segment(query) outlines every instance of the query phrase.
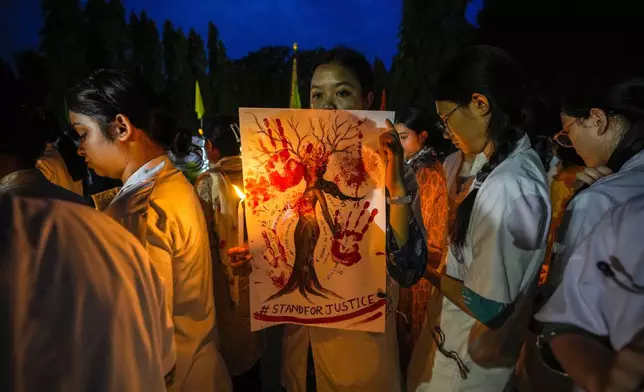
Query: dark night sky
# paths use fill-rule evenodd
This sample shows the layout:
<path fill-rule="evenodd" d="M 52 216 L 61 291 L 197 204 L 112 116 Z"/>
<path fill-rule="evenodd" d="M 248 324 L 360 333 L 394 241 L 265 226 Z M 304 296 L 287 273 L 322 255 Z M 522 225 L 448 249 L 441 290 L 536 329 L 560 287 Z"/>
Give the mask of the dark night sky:
<path fill-rule="evenodd" d="M 231 58 L 238 58 L 264 46 L 273 45 L 291 45 L 295 40 L 303 50 L 319 46 L 328 47 L 343 44 L 363 52 L 370 60 L 379 55 L 388 66 L 396 52 L 398 41 L 397 34 L 401 18 L 402 0 L 331 0 L 321 1 L 297 0 L 122 0 L 128 12 L 132 10 L 138 12 L 144 9 L 160 26 L 164 20 L 169 19 L 186 32 L 193 26 L 206 39 L 208 21 L 212 20 L 219 28 L 221 37 Z M 0 0 L 0 56 L 7 60 L 16 51 L 38 47 L 39 34 L 43 21 L 40 0 Z M 473 0 L 467 12 L 467 19 L 473 23 L 483 0 Z"/>

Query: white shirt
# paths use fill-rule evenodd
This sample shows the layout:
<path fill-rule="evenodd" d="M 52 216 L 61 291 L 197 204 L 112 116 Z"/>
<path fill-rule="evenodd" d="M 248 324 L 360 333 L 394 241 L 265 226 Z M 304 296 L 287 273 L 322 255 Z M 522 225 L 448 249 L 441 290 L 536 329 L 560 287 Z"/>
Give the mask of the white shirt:
<path fill-rule="evenodd" d="M 175 356 L 172 341 L 172 325 L 163 303 L 164 295 L 162 282 L 149 262 L 146 252 L 134 237 L 109 218 L 89 208 L 67 202 L 2 196 L 0 202 L 0 276 L 2 337 L 10 339 L 2 344 L 5 366 L 11 362 L 11 378 L 2 377 L 0 390 L 20 392 L 63 391 L 130 392 L 165 390 L 163 362 L 163 347 L 168 347 L 164 339 L 170 337 L 170 355 Z"/>
<path fill-rule="evenodd" d="M 510 155 L 489 174 L 477 193 L 470 219 L 465 244 L 462 249 L 449 248 L 447 259 L 447 274 L 464 282 L 465 286 L 482 297 L 505 304 L 510 304 L 535 281 L 544 256 L 551 211 L 548 186 L 545 170 L 536 152 L 531 148 L 528 137 L 524 136 Z M 456 351 L 470 371 L 466 380 L 461 379 L 457 362 L 438 353 L 433 366 L 431 380 L 419 386 L 417 390 L 425 392 L 447 392 L 458 391 L 497 392 L 503 390 L 511 376 L 513 368 L 483 369 L 473 362 L 468 353 L 468 336 L 477 321 L 444 297 L 440 326 L 445 335 L 444 348 L 449 351 Z M 474 170 L 479 171 L 480 167 L 478 156 L 474 163 Z"/>
<path fill-rule="evenodd" d="M 536 316 L 541 322 L 570 324 L 583 329 L 595 335 L 609 337 L 614 350 L 618 350 L 625 346 L 644 325 L 644 292 L 632 293 L 622 288 L 612 279 L 607 278 L 597 267 L 597 263 L 601 261 L 611 264 L 611 257 L 617 258 L 623 269 L 612 267 L 618 281 L 630 288 L 636 285 L 644 286 L 644 241 L 642 241 L 642 223 L 644 219 L 644 196 L 639 196 L 607 212 L 594 229 L 574 251 L 565 270 L 562 283 L 541 311 Z"/>
<path fill-rule="evenodd" d="M 554 261 L 549 268 L 548 285 L 557 286 L 561 281 L 564 271 L 572 253 L 597 224 L 606 211 L 634 197 L 644 194 L 644 151 L 641 151 L 624 164 L 619 172 L 600 179 L 574 197 L 567 207 L 553 247 Z"/>
<path fill-rule="evenodd" d="M 623 269 L 611 267 L 616 279 L 628 288 L 632 288 L 636 285 L 644 286 L 644 243 L 641 232 L 641 223 L 644 219 L 644 196 L 639 196 L 607 212 L 597 225 L 573 252 L 565 269 L 563 280 L 542 310 L 535 316 L 541 322 L 568 324 L 581 328 L 597 336 L 608 337 L 614 350 L 619 350 L 629 343 L 636 333 L 644 327 L 644 291 L 633 293 L 621 287 L 615 280 L 607 278 L 598 268 L 597 263 L 601 261 L 611 264 L 610 257 L 616 257 Z"/>
<path fill-rule="evenodd" d="M 62 187 L 83 197 L 83 189 L 82 180 L 74 181 L 67 168 L 64 160 L 54 145 L 49 143 L 42 157 L 37 161 L 36 168 L 40 170 L 50 182 Z"/>
<path fill-rule="evenodd" d="M 96 206 L 125 227 L 138 238 L 145 247 L 153 264 L 164 281 L 166 290 L 166 302 L 174 323 L 177 352 L 175 379 L 171 391 L 193 391 L 206 392 L 231 390 L 230 377 L 222 358 L 217 349 L 218 336 L 215 324 L 215 312 L 212 267 L 207 227 L 200 202 L 192 186 L 180 171 L 175 168 L 166 156 L 162 155 L 150 161 L 136 171 L 116 194 L 112 190 L 95 195 Z"/>

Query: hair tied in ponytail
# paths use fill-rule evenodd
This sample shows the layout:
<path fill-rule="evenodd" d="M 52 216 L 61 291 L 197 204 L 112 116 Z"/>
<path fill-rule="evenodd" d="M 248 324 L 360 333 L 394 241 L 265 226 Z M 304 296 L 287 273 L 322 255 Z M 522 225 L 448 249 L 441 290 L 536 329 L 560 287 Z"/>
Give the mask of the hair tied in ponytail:
<path fill-rule="evenodd" d="M 480 189 L 483 183 L 483 181 L 476 179 L 473 184 L 472 189 L 472 190 L 476 190 Z"/>

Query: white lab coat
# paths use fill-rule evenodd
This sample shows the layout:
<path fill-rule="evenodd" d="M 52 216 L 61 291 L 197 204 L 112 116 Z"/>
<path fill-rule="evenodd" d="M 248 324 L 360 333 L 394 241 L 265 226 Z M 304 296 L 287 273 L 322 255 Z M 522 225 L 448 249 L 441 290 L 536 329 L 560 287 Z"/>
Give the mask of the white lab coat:
<path fill-rule="evenodd" d="M 4 344 L 3 363 L 11 365 L 11 374 L 0 379 L 0 390 L 10 392 L 73 391 L 119 392 L 165 391 L 163 356 L 170 358 L 175 355 L 172 343 L 172 324 L 164 304 L 163 284 L 150 262 L 144 249 L 132 235 L 110 219 L 88 207 L 61 201 L 22 198 L 0 195 L 0 287 L 1 318 Z"/>
<path fill-rule="evenodd" d="M 567 207 L 553 246 L 553 261 L 549 268 L 547 285 L 554 289 L 561 281 L 564 271 L 572 253 L 597 224 L 606 211 L 634 197 L 644 194 L 644 151 L 641 151 L 624 164 L 619 172 L 600 179 L 574 197 Z"/>
<path fill-rule="evenodd" d="M 422 330 L 417 341 L 410 360 L 407 372 L 407 391 L 415 391 L 419 384 L 430 380 L 435 358 L 437 354 L 436 343 L 432 334 L 428 332 L 440 323 L 440 315 L 442 308 L 443 296 L 433 289 L 430 295 L 430 301 L 428 305 Z M 454 218 L 455 210 L 469 192 L 475 174 L 487 161 L 483 153 L 478 154 L 472 163 L 464 162 L 464 154 L 460 151 L 456 151 L 448 156 L 443 163 L 443 168 L 445 173 L 449 205 L 449 217 L 450 225 Z M 445 252 L 439 268 L 442 273 L 446 270 L 447 252 Z"/>
<path fill-rule="evenodd" d="M 37 161 L 36 168 L 42 172 L 49 181 L 55 184 L 73 192 L 83 197 L 83 189 L 82 180 L 74 181 L 67 168 L 64 160 L 53 144 L 49 143 L 42 157 Z"/>
<path fill-rule="evenodd" d="M 191 185 L 164 154 L 148 162 L 131 176 L 114 197 L 114 190 L 95 195 L 96 206 L 123 225 L 145 245 L 153 264 L 165 282 L 167 303 L 173 318 L 177 351 L 175 382 L 169 391 L 231 391 L 230 377 L 217 348 L 212 268 L 207 229 L 201 205 Z"/>
<path fill-rule="evenodd" d="M 550 203 L 546 172 L 536 152 L 531 148 L 529 138 L 524 136 L 513 151 L 488 177 L 478 191 L 472 212 L 464 247 L 456 251 L 450 246 L 447 258 L 447 274 L 464 282 L 465 286 L 484 298 L 509 305 L 534 282 L 543 261 L 550 218 Z M 444 349 L 457 353 L 469 369 L 468 379 L 462 380 L 456 362 L 440 353 L 436 353 L 430 380 L 420 385 L 416 390 L 422 392 L 452 392 L 456 391 L 501 392 L 510 379 L 514 368 L 484 369 L 474 363 L 468 353 L 468 336 L 476 321 L 446 298 L 443 298 L 440 327 L 445 334 Z M 484 163 L 480 154 L 473 164 L 473 173 L 478 172 Z M 425 328 L 423 334 L 433 333 Z M 521 341 L 524 336 L 517 336 Z"/>
<path fill-rule="evenodd" d="M 597 263 L 601 261 L 611 264 L 610 257 L 617 258 L 623 269 L 610 267 L 620 282 L 630 288 L 635 285 L 644 286 L 644 245 L 641 230 L 644 219 L 644 196 L 639 196 L 608 211 L 591 232 L 572 253 L 565 270 L 562 282 L 544 307 L 536 316 L 539 321 L 572 325 L 585 330 L 595 335 L 609 338 L 613 349 L 618 350 L 628 344 L 636 333 L 644 327 L 644 292 L 632 293 L 622 288 L 612 279 L 607 278 L 597 267 Z"/>

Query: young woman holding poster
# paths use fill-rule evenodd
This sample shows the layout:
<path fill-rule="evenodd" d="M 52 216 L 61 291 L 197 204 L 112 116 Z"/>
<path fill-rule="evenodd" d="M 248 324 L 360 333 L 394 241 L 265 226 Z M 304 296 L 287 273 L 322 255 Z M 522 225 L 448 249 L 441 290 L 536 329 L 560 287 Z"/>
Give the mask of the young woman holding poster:
<path fill-rule="evenodd" d="M 385 334 L 292 325 L 284 326 L 282 361 L 282 382 L 288 392 L 316 391 L 321 392 L 353 391 L 396 392 L 403 390 L 398 359 L 398 349 L 394 313 L 387 314 Z M 388 268 L 389 274 L 387 292 L 390 309 L 397 309 L 398 284 L 394 280 L 405 286 L 413 285 L 424 273 L 427 257 L 424 228 L 420 216 L 420 203 L 415 191 L 418 187 L 413 171 L 404 164 L 404 152 L 394 126 L 389 122 L 389 132 L 381 134 L 380 143 L 386 157 L 386 187 L 390 199 L 402 202 L 389 205 L 387 234 Z M 373 101 L 373 75 L 370 65 L 362 55 L 349 49 L 339 48 L 327 52 L 324 58 L 315 68 L 311 83 L 311 108 L 330 110 L 369 110 Z M 236 248 L 229 253 L 239 266 L 251 259 L 246 249 Z"/>
<path fill-rule="evenodd" d="M 165 370 L 174 375 L 174 382 L 168 391 L 231 391 L 230 378 L 217 348 L 212 269 L 208 238 L 208 232 L 200 203 L 190 183 L 172 164 L 165 153 L 177 139 L 177 124 L 163 111 L 154 105 L 152 96 L 139 80 L 124 72 L 100 69 L 68 93 L 67 100 L 72 125 L 80 137 L 79 153 L 99 175 L 120 179 L 124 184 L 122 188 L 95 195 L 96 207 L 120 223 L 137 237 L 146 248 L 152 262 L 165 282 L 166 299 L 165 303 L 172 316 L 177 353 L 176 367 L 171 370 L 176 361 L 164 357 Z"/>
<path fill-rule="evenodd" d="M 460 54 L 447 66 L 435 92 L 437 111 L 441 118 L 439 125 L 457 148 L 465 154 L 477 154 L 472 171 L 476 175 L 467 195 L 457 208 L 451 230 L 445 272 L 428 268 L 426 277 L 444 296 L 439 324 L 430 329 L 426 326 L 422 334 L 429 334 L 435 343 L 430 347 L 416 346 L 415 350 L 424 350 L 427 356 L 438 350 L 432 362 L 425 365 L 431 369 L 431 376 L 418 386 L 417 391 L 428 392 L 474 391 L 481 392 L 501 392 L 510 381 L 530 315 L 529 302 L 520 299 L 529 298 L 530 289 L 536 286 L 539 268 L 543 260 L 550 215 L 550 207 L 547 178 L 542 160 L 532 147 L 527 133 L 530 117 L 529 93 L 525 76 L 513 59 L 500 49 L 489 47 L 471 47 Z"/>

